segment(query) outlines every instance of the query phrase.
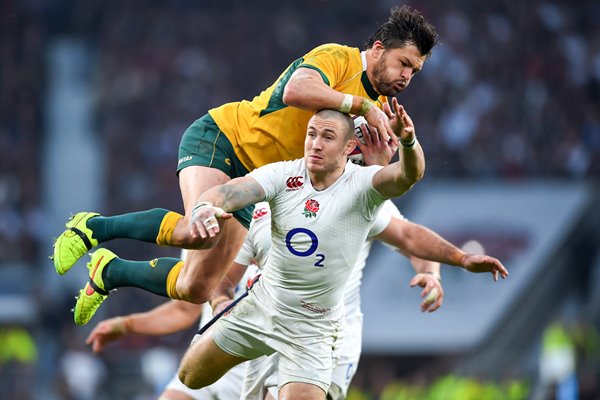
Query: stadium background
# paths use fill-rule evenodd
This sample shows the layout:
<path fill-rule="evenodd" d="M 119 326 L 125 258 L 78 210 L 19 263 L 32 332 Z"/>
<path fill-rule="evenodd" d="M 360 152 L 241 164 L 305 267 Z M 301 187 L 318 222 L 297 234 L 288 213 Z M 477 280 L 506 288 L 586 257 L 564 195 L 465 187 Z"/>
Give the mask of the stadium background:
<path fill-rule="evenodd" d="M 117 291 L 88 328 L 75 327 L 69 311 L 79 285 L 85 280 L 84 262 L 62 279 L 55 276 L 50 260 L 52 236 L 59 233 L 69 213 L 88 208 L 108 214 L 158 207 L 182 210 L 175 170 L 177 145 L 184 129 L 210 107 L 252 96 L 268 85 L 287 64 L 317 44 L 336 42 L 360 47 L 395 2 L 294 1 L 212 2 L 184 0 L 148 1 L 3 0 L 0 4 L 0 397 L 8 399 L 147 399 L 153 397 L 187 345 L 193 330 L 164 338 L 130 337 L 95 358 L 82 342 L 99 318 L 149 309 L 163 300 L 133 288 Z M 519 265 L 513 287 L 510 278 L 486 292 L 470 286 L 475 297 L 460 296 L 466 281 L 484 285 L 482 278 L 461 278 L 444 266 L 447 303 L 434 315 L 410 316 L 401 309 L 369 321 L 386 304 L 375 301 L 382 285 L 403 300 L 406 310 L 418 310 L 417 292 L 407 288 L 407 280 L 377 280 L 378 272 L 400 261 L 376 246 L 365 273 L 365 353 L 355 380 L 354 398 L 413 399 L 554 398 L 539 384 L 543 334 L 563 326 L 566 340 L 573 344 L 581 398 L 599 398 L 599 250 L 598 181 L 600 174 L 600 4 L 596 1 L 429 0 L 411 3 L 437 26 L 442 43 L 400 99 L 414 120 L 428 161 L 425 181 L 397 203 L 408 217 L 446 234 L 456 244 L 477 238 L 496 256 Z M 502 214 L 505 221 L 524 221 L 540 209 L 546 210 L 524 230 L 530 239 L 507 233 L 485 220 L 468 221 L 475 230 L 449 230 L 435 222 L 443 218 L 458 225 L 470 215 L 487 218 Z M 143 259 L 178 254 L 174 250 L 120 240 L 109 245 L 122 257 Z M 426 344 L 418 341 L 422 318 L 436 318 L 436 330 Z M 507 201 L 531 192 L 528 205 L 500 213 Z M 462 330 L 482 333 L 461 344 L 451 338 Z M 456 211 L 466 199 L 475 200 L 468 213 Z M 452 296 L 463 299 L 453 309 Z M 547 243 L 540 251 L 533 244 L 538 242 Z M 522 257 L 512 256 L 516 245 Z M 377 333 L 388 333 L 380 343 Z"/>

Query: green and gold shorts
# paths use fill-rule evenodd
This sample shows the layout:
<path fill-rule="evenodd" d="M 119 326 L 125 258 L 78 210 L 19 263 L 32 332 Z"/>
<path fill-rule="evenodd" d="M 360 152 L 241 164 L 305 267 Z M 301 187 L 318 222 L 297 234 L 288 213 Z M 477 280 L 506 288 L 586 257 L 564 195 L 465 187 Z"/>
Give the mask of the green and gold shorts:
<path fill-rule="evenodd" d="M 201 166 L 218 169 L 232 178 L 240 177 L 246 175 L 248 172 L 238 159 L 230 142 L 226 136 L 219 128 L 210 115 L 206 114 L 201 118 L 195 121 L 184 133 L 179 148 L 178 156 L 177 175 L 183 169 L 189 166 Z M 247 228 L 249 227 L 254 207 L 253 205 L 240 210 L 233 212 L 235 218 Z"/>

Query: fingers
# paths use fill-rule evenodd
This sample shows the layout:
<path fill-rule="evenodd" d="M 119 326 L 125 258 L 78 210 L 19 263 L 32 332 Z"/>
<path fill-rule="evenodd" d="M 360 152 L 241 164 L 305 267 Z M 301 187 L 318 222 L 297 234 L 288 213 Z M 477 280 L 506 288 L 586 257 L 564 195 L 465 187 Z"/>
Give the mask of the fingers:
<path fill-rule="evenodd" d="M 389 104 L 388 103 L 384 103 L 382 107 L 382 109 L 387 116 L 390 119 L 394 117 L 394 114 L 391 109 Z M 395 100 L 397 105 L 397 99 L 394 98 L 393 101 Z M 396 110 L 396 108 L 393 109 Z"/>
<path fill-rule="evenodd" d="M 421 311 L 423 312 L 427 311 L 428 312 L 432 312 L 438 309 L 442 305 L 443 295 L 443 291 L 438 289 L 437 287 L 433 287 L 428 293 L 427 296 L 421 304 Z"/>

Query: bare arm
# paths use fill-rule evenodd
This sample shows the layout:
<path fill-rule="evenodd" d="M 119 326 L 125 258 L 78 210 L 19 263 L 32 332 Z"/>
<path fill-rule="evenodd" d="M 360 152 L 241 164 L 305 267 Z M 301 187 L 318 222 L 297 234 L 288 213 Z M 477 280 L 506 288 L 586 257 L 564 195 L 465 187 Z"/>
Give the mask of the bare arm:
<path fill-rule="evenodd" d="M 92 331 L 86 340 L 86 343 L 92 346 L 92 350 L 96 353 L 102 351 L 106 344 L 119 339 L 127 334 L 136 334 L 156 336 L 161 336 L 171 334 L 191 327 L 198 319 L 202 311 L 202 306 L 200 305 L 178 300 L 171 300 L 149 311 L 142 313 L 138 313 L 107 319 L 99 323 Z"/>
<path fill-rule="evenodd" d="M 228 219 L 232 217 L 231 211 L 235 211 L 264 200 L 265 198 L 265 193 L 261 185 L 253 178 L 249 176 L 245 176 L 233 179 L 225 184 L 214 187 L 202 194 L 198 200 L 197 204 L 192 213 L 192 217 L 190 229 L 192 237 L 214 237 L 219 230 L 219 225 L 211 223 L 211 218 Z"/>
<path fill-rule="evenodd" d="M 380 109 L 370 100 L 360 96 L 351 96 L 349 106 L 346 110 L 342 110 L 346 94 L 338 91 L 325 84 L 320 74 L 315 70 L 308 68 L 298 68 L 292 75 L 285 87 L 283 93 L 283 102 L 290 106 L 312 111 L 317 111 L 323 109 L 332 109 L 355 115 L 363 115 L 369 124 L 383 133 L 386 141 L 390 138 L 397 144 L 397 139 L 393 132 L 386 114 Z"/>
<path fill-rule="evenodd" d="M 390 223 L 385 230 L 375 237 L 376 239 L 384 242 L 398 249 L 405 255 L 447 264 L 457 266 L 462 266 L 461 259 L 467 254 L 444 239 L 436 233 L 429 229 L 423 226 L 404 219 L 392 217 Z"/>
<path fill-rule="evenodd" d="M 422 148 L 416 138 L 415 129 L 411 119 L 402 106 L 400 106 L 394 97 L 392 105 L 396 114 L 392 114 L 387 106 L 385 111 L 389 113 L 391 126 L 400 138 L 400 159 L 377 172 L 373 178 L 373 185 L 378 192 L 386 198 L 396 197 L 402 195 L 423 177 L 425 169 L 425 160 Z"/>
<path fill-rule="evenodd" d="M 377 239 L 396 247 L 413 256 L 424 259 L 465 268 L 467 271 L 476 273 L 485 272 L 491 272 L 495 281 L 499 275 L 503 278 L 508 277 L 508 272 L 499 260 L 491 256 L 470 254 L 464 252 L 444 239 L 439 235 L 431 230 L 421 225 L 413 223 L 409 221 L 392 218 L 391 222 L 383 232 L 376 236 Z"/>
<path fill-rule="evenodd" d="M 223 308 L 234 298 L 235 287 L 239 284 L 244 275 L 248 266 L 235 262 L 234 262 L 228 271 L 226 276 L 216 288 L 209 302 L 213 310 L 213 314 L 217 314 Z"/>

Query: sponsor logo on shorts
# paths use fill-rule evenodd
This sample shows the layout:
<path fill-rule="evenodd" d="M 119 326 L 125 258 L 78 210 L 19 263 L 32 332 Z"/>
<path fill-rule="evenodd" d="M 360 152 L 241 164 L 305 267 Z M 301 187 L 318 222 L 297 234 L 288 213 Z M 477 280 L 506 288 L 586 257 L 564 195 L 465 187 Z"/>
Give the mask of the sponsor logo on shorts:
<path fill-rule="evenodd" d="M 296 176 L 294 177 L 290 177 L 286 180 L 286 184 L 287 188 L 286 191 L 295 190 L 299 190 L 303 185 L 304 184 L 302 176 Z"/>
<path fill-rule="evenodd" d="M 186 161 L 188 161 L 192 159 L 194 157 L 190 156 L 185 156 L 187 157 L 183 157 L 178 160 L 178 165 Z"/>
<path fill-rule="evenodd" d="M 301 304 L 302 307 L 310 311 L 320 314 L 325 314 L 332 309 L 329 308 L 325 308 L 321 307 L 316 304 L 307 302 L 302 300 L 300 300 Z"/>
<path fill-rule="evenodd" d="M 224 162 L 229 166 L 231 166 L 231 160 L 229 158 L 225 158 Z"/>
<path fill-rule="evenodd" d="M 158 258 L 156 258 L 154 259 L 149 262 L 149 264 L 151 268 L 155 268 L 158 262 Z"/>

